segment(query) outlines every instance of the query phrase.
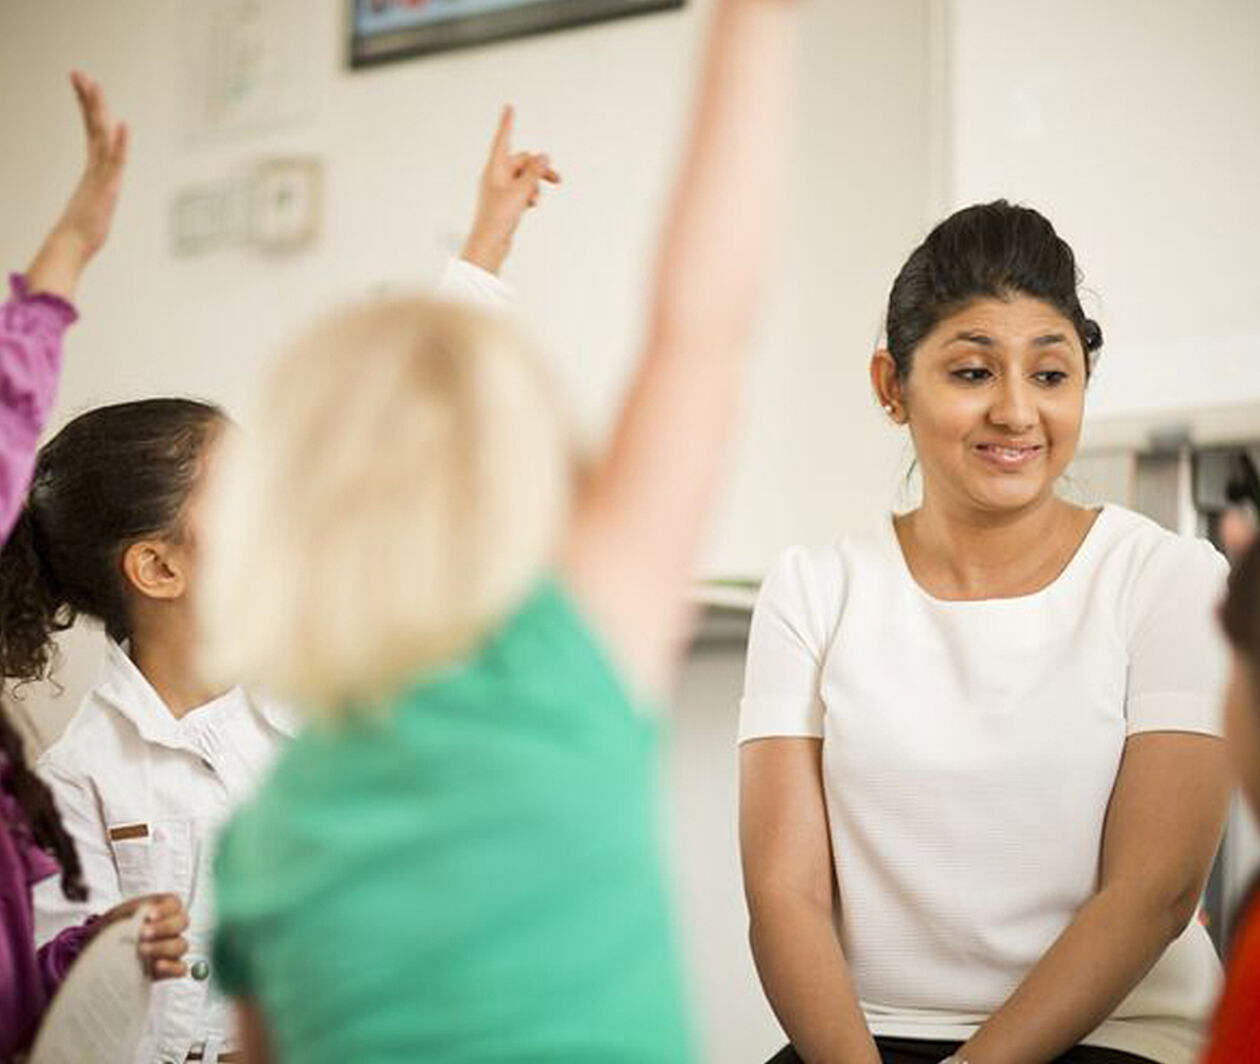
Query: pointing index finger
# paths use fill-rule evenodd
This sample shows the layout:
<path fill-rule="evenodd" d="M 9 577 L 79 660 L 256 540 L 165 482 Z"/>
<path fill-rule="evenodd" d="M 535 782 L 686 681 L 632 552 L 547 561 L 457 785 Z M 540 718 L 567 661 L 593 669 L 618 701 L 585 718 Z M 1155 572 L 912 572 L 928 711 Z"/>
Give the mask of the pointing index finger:
<path fill-rule="evenodd" d="M 509 104 L 503 106 L 491 150 L 491 157 L 494 162 L 506 165 L 510 155 L 510 146 L 514 117 L 514 108 Z"/>

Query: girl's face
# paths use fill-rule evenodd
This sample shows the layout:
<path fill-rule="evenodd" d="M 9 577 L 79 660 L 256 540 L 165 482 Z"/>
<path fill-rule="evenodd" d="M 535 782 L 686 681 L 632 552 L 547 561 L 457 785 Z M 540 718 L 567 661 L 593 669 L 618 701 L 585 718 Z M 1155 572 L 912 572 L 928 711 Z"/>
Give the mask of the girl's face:
<path fill-rule="evenodd" d="M 1072 321 L 1048 304 L 1023 294 L 1004 299 L 980 298 L 940 322 L 915 351 L 907 381 L 893 383 L 922 468 L 926 498 L 988 513 L 1017 511 L 1046 499 L 1075 453 L 1082 424 L 1086 379 L 1086 357 Z"/>
<path fill-rule="evenodd" d="M 1260 689 L 1253 671 L 1246 661 L 1238 652 L 1234 650 L 1230 679 L 1225 698 L 1224 723 L 1228 752 L 1232 766 L 1245 798 L 1253 814 L 1260 816 L 1260 700 Z"/>

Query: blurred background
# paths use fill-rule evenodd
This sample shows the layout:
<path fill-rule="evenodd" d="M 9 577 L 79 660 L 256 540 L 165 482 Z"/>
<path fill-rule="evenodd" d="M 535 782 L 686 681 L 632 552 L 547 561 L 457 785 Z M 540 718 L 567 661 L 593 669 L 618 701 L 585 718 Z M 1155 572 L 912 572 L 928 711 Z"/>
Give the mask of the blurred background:
<path fill-rule="evenodd" d="M 728 490 L 699 575 L 754 582 L 785 544 L 826 541 L 869 524 L 908 493 L 906 443 L 877 413 L 865 376 L 890 284 L 901 262 L 934 221 L 959 205 L 1000 196 L 1041 208 L 1075 249 L 1106 339 L 1072 491 L 1141 507 L 1171 526 L 1207 534 L 1260 433 L 1260 10 L 1255 0 L 1062 0 L 1052 5 L 986 0 L 815 0 L 808 13 L 790 213 Z M 79 169 L 81 141 L 66 73 L 79 66 L 101 80 L 113 108 L 133 125 L 133 151 L 113 238 L 82 287 L 54 429 L 72 414 L 99 403 L 164 393 L 212 398 L 248 423 L 252 387 L 281 342 L 321 309 L 348 296 L 434 284 L 471 218 L 476 180 L 500 104 L 516 104 L 520 146 L 549 152 L 566 180 L 524 223 L 506 271 L 592 437 L 607 428 L 634 355 L 658 222 L 679 145 L 708 0 L 690 0 L 680 9 L 353 69 L 348 61 L 352 4 L 336 0 L 5 0 L 0 9 L 0 244 L 11 269 L 24 267 Z M 735 732 L 746 609 L 711 607 L 677 698 L 667 815 L 697 1004 L 713 1061 L 764 1059 L 783 1040 L 758 988 L 746 945 L 735 836 Z M 60 690 L 28 689 L 17 704 L 37 744 L 54 738 L 95 676 L 101 641 L 93 631 L 72 631 L 64 642 Z M 1215 884 L 1218 922 L 1258 851 L 1239 816 Z"/>

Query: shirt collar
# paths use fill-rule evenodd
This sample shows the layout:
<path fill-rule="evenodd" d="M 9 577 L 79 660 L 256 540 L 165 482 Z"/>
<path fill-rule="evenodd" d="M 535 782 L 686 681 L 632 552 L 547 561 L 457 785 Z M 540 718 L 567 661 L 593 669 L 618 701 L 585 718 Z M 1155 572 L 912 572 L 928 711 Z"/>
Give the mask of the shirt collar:
<path fill-rule="evenodd" d="M 133 724 L 144 741 L 179 750 L 190 749 L 178 721 L 129 656 L 125 646 L 109 638 L 102 680 L 93 692 L 97 697 Z M 248 699 L 269 726 L 286 737 L 292 738 L 298 731 L 298 724 L 292 712 L 280 703 L 264 696 L 249 695 Z"/>

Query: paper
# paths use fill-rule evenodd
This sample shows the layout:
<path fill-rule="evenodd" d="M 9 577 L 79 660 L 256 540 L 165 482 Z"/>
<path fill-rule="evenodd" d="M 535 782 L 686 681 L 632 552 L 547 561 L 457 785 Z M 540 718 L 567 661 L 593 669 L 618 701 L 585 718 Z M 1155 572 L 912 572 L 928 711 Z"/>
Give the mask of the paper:
<path fill-rule="evenodd" d="M 29 1064 L 81 1064 L 86 1061 L 126 1064 L 134 1059 L 144 1028 L 152 987 L 136 951 L 145 910 L 143 906 L 129 919 L 114 923 L 99 932 L 73 965 L 50 1007 L 29 1058 Z"/>

